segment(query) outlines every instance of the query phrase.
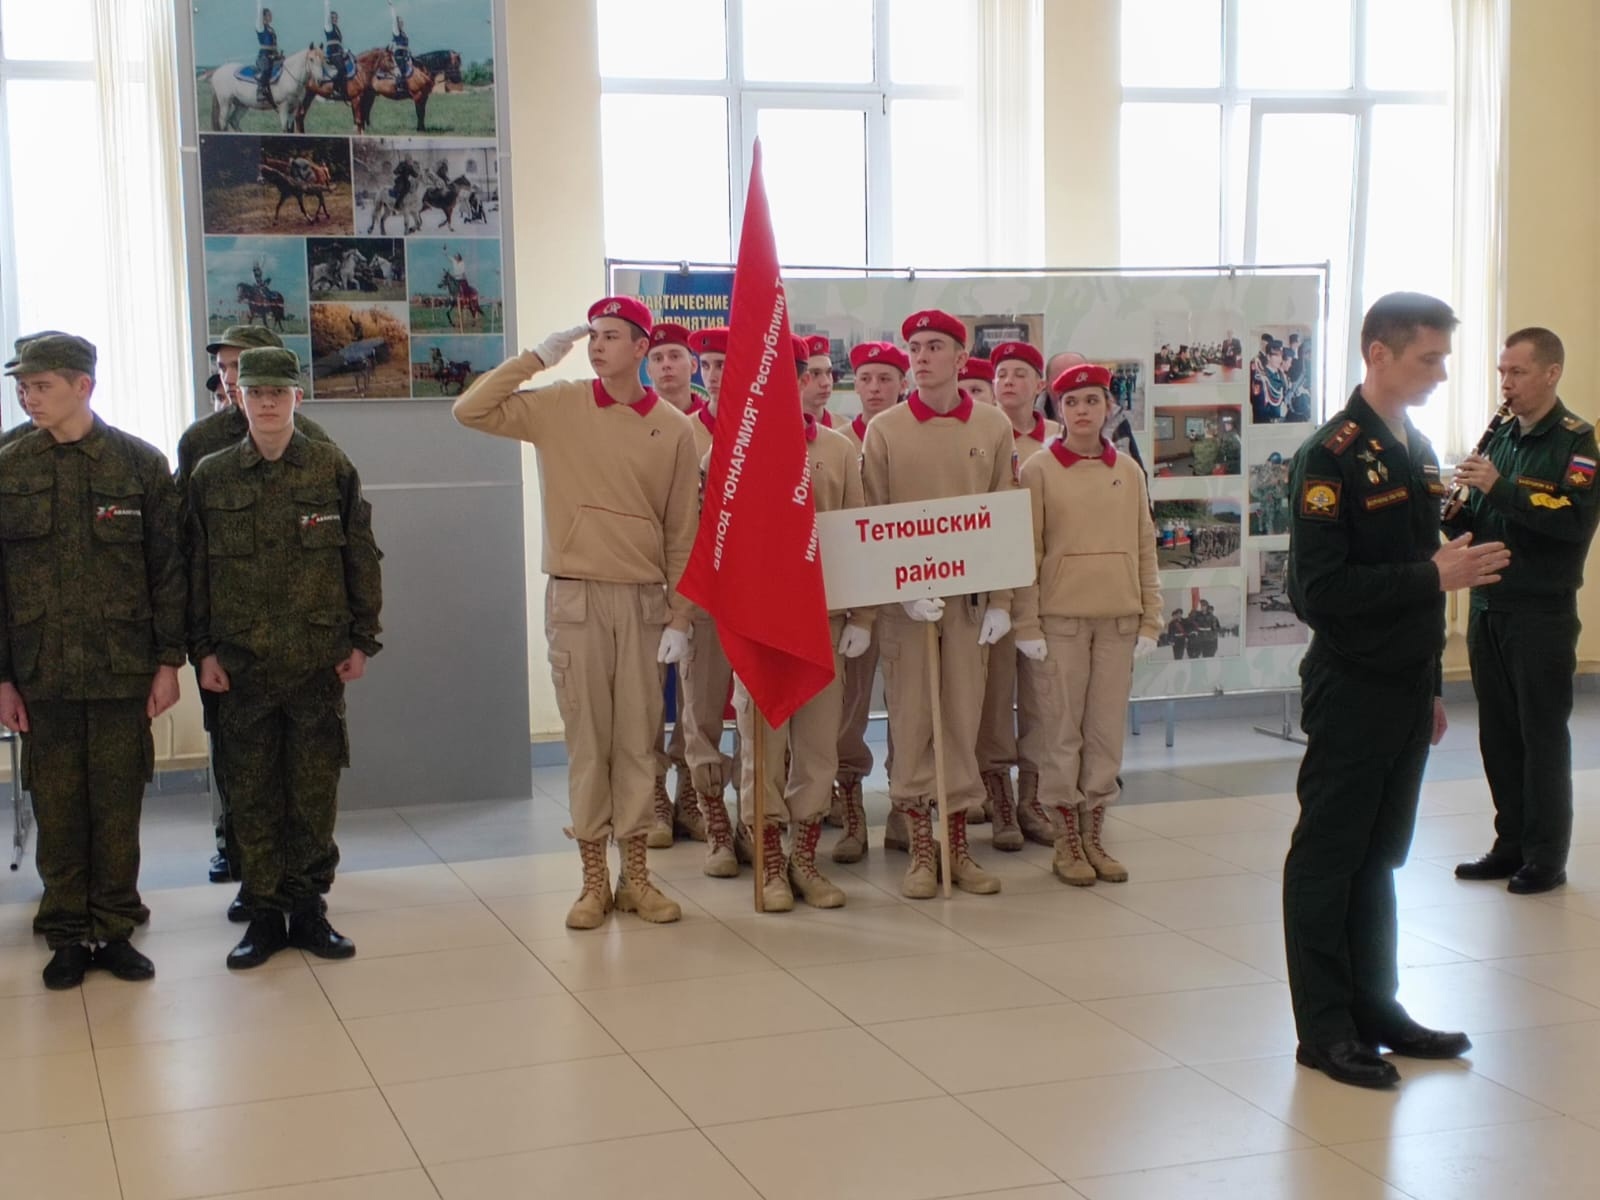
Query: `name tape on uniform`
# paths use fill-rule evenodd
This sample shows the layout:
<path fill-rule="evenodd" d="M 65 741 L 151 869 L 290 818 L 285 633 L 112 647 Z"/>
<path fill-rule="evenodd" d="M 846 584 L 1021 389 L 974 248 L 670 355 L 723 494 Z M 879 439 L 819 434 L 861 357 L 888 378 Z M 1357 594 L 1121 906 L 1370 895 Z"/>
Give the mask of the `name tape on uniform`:
<path fill-rule="evenodd" d="M 818 513 L 817 524 L 829 609 L 877 605 L 929 597 L 960 595 L 1029 586 L 1035 579 L 1031 501 L 1026 489 Z"/>

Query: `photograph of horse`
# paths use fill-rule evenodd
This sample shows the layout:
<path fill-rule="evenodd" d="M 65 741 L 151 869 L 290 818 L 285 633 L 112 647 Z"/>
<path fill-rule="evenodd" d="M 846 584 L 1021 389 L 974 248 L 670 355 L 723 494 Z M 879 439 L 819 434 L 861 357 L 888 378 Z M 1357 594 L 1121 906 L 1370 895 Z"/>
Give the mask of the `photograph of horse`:
<path fill-rule="evenodd" d="M 200 153 L 203 223 L 206 234 L 303 233 L 315 229 L 317 233 L 342 234 L 354 233 L 348 138 L 201 134 Z"/>
<path fill-rule="evenodd" d="M 296 130 L 296 120 L 309 100 L 310 89 L 324 74 L 325 60 L 322 50 L 311 45 L 289 55 L 276 64 L 269 90 L 271 105 L 262 103 L 254 64 L 240 62 L 226 62 L 201 75 L 202 105 L 206 91 L 210 93 L 210 129 L 217 132 L 228 130 L 241 133 L 241 122 L 246 112 L 272 113 L 270 128 L 286 133 Z"/>
<path fill-rule="evenodd" d="M 465 237 L 497 237 L 500 224 L 498 158 L 493 143 L 450 143 L 420 138 L 358 139 L 351 144 L 356 230 L 364 236 L 429 235 L 446 232 Z"/>
<path fill-rule="evenodd" d="M 405 244 L 397 238 L 311 238 L 306 241 L 306 256 L 311 298 L 317 301 L 339 300 L 358 301 L 402 301 L 406 299 L 406 277 Z"/>
<path fill-rule="evenodd" d="M 452 330 L 462 333 L 498 333 L 504 330 L 504 291 L 501 268 L 501 244 L 499 239 L 460 238 L 456 239 L 411 238 L 406 245 L 408 263 L 410 318 L 412 330 Z"/>
<path fill-rule="evenodd" d="M 282 335 L 309 333 L 307 310 L 307 268 L 299 240 L 281 238 L 212 236 L 204 239 L 204 260 L 208 333 L 219 334 L 231 325 L 259 323 Z"/>
<path fill-rule="evenodd" d="M 504 356 L 503 338 L 493 337 L 419 334 L 413 337 L 411 345 L 411 394 L 418 399 L 457 396 L 474 382 L 480 374 L 498 365 Z"/>
<path fill-rule="evenodd" d="M 402 399 L 410 397 L 409 342 L 405 305 L 379 303 L 362 305 L 334 302 L 311 305 L 312 378 L 314 395 L 319 399 Z"/>

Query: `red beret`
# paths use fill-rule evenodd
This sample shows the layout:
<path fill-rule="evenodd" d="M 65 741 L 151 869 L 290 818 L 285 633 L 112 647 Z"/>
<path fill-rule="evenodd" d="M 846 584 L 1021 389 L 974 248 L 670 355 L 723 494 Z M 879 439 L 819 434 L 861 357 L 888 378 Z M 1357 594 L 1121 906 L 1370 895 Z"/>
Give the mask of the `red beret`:
<path fill-rule="evenodd" d="M 994 379 L 994 365 L 987 359 L 974 356 L 968 358 L 958 373 L 958 380 L 962 381 L 973 380 L 981 380 L 993 383 Z"/>
<path fill-rule="evenodd" d="M 967 341 L 967 331 L 965 325 L 954 316 L 939 310 L 924 310 L 912 314 L 906 318 L 902 325 L 902 337 L 908 341 L 915 332 L 930 330 L 948 335 L 964 349 Z"/>
<path fill-rule="evenodd" d="M 688 340 L 688 346 L 696 355 L 708 352 L 726 355 L 729 330 L 726 326 L 718 326 L 699 330 L 691 334 Z"/>
<path fill-rule="evenodd" d="M 876 341 L 862 343 L 854 347 L 850 353 L 850 361 L 852 368 L 857 369 L 870 364 L 888 365 L 900 371 L 902 375 L 909 373 L 909 360 L 904 351 L 889 342 Z"/>
<path fill-rule="evenodd" d="M 1063 393 L 1086 387 L 1097 386 L 1109 391 L 1111 382 L 1110 372 L 1106 368 L 1091 364 L 1084 364 L 1068 368 L 1057 376 L 1050 386 L 1054 392 Z"/>
<path fill-rule="evenodd" d="M 1042 354 L 1036 347 L 1024 342 L 1009 341 L 997 345 L 991 353 L 991 361 L 997 366 L 1006 361 L 1015 360 L 1025 363 L 1043 375 L 1045 364 Z"/>
<path fill-rule="evenodd" d="M 795 334 L 791 334 L 791 341 L 792 351 L 797 365 L 804 366 L 808 363 L 810 352 L 808 340 Z"/>
<path fill-rule="evenodd" d="M 679 345 L 690 348 L 690 334 L 688 329 L 680 323 L 663 322 L 655 325 L 650 335 L 651 348 L 666 345 Z"/>
<path fill-rule="evenodd" d="M 831 355 L 831 343 L 827 335 L 809 335 L 804 339 L 810 356 L 816 356 Z"/>
<path fill-rule="evenodd" d="M 614 317 L 630 322 L 638 328 L 648 337 L 652 333 L 653 319 L 650 310 L 642 303 L 632 296 L 604 297 L 590 306 L 587 316 L 590 323 L 601 317 Z"/>

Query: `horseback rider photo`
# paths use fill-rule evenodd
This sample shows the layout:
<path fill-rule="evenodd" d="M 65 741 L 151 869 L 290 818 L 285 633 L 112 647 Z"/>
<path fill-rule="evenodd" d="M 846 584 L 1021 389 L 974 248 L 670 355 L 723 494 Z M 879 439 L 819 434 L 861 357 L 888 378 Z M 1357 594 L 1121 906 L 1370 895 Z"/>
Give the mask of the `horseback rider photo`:
<path fill-rule="evenodd" d="M 264 7 L 262 0 L 257 0 L 257 10 L 255 30 L 258 46 L 255 68 L 259 105 L 265 108 L 273 108 L 271 84 L 274 68 L 283 58 L 274 26 L 271 9 Z"/>
<path fill-rule="evenodd" d="M 403 81 L 409 78 L 412 68 L 409 36 L 405 31 L 404 19 L 395 11 L 393 0 L 389 0 L 388 6 L 392 21 L 392 35 L 389 47 L 394 57 L 397 78 Z"/>
<path fill-rule="evenodd" d="M 408 158 L 403 158 L 393 167 L 393 183 L 388 192 L 397 205 L 403 200 L 410 190 L 413 181 L 420 173 L 420 169 L 416 163 Z"/>
<path fill-rule="evenodd" d="M 331 0 L 324 0 L 324 52 L 331 79 L 336 87 L 342 87 L 349 73 L 350 65 L 344 46 L 344 37 L 339 22 L 339 13 L 331 8 Z"/>
<path fill-rule="evenodd" d="M 452 282 L 452 291 L 459 295 L 468 288 L 467 269 L 462 254 L 458 251 L 450 252 L 447 247 L 444 252 L 448 263 L 448 276 Z"/>
<path fill-rule="evenodd" d="M 252 270 L 256 286 L 261 295 L 265 297 L 269 286 L 272 280 L 270 276 L 264 276 L 262 264 L 258 261 L 252 264 Z"/>

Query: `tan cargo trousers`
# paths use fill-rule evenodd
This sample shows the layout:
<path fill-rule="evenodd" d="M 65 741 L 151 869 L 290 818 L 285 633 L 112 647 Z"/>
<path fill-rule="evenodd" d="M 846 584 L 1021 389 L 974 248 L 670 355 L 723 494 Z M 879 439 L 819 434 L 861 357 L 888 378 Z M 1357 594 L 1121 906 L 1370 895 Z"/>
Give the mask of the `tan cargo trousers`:
<path fill-rule="evenodd" d="M 835 673 L 832 681 L 793 715 L 780 729 L 767 725 L 764 740 L 765 761 L 758 767 L 755 761 L 754 721 L 757 717 L 749 694 L 736 678 L 734 700 L 741 745 L 740 819 L 753 829 L 756 774 L 759 768 L 765 781 L 765 817 L 769 823 L 807 823 L 820 820 L 828 811 L 835 774 L 838 768 L 837 745 L 844 694 L 844 659 L 835 651 Z M 830 618 L 830 636 L 837 647 L 846 620 L 841 614 Z M 790 757 L 787 779 L 784 770 L 786 749 Z"/>
<path fill-rule="evenodd" d="M 718 638 L 715 621 L 697 611 L 688 656 L 679 666 L 679 716 L 674 735 L 674 743 L 681 741 L 683 748 L 679 753 L 688 760 L 695 789 L 701 794 L 719 794 L 733 781 L 734 759 L 721 751 L 724 717 L 732 671 Z"/>
<path fill-rule="evenodd" d="M 925 623 L 911 620 L 897 603 L 881 608 L 877 628 L 895 756 L 889 794 L 895 807 L 925 805 L 935 794 L 934 736 Z M 987 674 L 988 648 L 978 644 L 983 609 L 972 604 L 966 596 L 947 597 L 943 618 L 936 625 L 940 644 L 940 691 L 943 721 L 943 745 L 947 793 L 953 812 L 982 802 L 985 794 L 976 752 Z"/>
<path fill-rule="evenodd" d="M 645 835 L 652 824 L 655 771 L 663 702 L 661 669 L 656 660 L 661 634 L 668 618 L 666 591 L 662 586 L 551 578 L 547 587 L 545 613 L 549 657 L 569 761 L 569 799 L 573 834 L 582 841 Z"/>
<path fill-rule="evenodd" d="M 988 668 L 977 752 L 980 772 L 1002 772 L 1015 765 L 1025 772 L 1037 772 L 1042 740 L 1035 664 L 1017 652 L 1014 635 L 1009 634 L 989 649 Z"/>
<path fill-rule="evenodd" d="M 1085 804 L 1099 808 L 1115 801 L 1119 794 L 1117 776 L 1121 768 L 1139 616 L 1104 618 L 1042 618 L 1049 653 L 1046 661 L 1035 665 L 1041 680 L 1040 707 L 1044 731 L 1038 799 L 1047 807 Z"/>

